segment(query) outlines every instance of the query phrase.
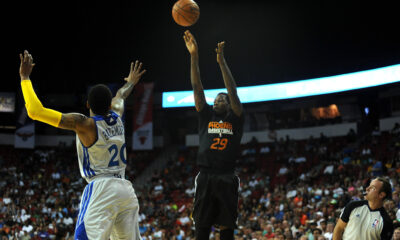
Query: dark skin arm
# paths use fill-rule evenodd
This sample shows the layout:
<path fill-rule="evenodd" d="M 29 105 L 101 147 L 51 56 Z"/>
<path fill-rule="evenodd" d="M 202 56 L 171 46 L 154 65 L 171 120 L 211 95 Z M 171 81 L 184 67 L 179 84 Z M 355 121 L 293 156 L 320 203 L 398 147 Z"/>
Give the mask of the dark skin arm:
<path fill-rule="evenodd" d="M 132 61 L 130 68 L 130 72 L 128 76 L 124 79 L 126 82 L 117 92 L 115 97 L 112 99 L 111 108 L 114 111 L 121 116 L 123 116 L 122 115 L 124 111 L 124 103 L 125 99 L 129 96 L 132 91 L 134 87 L 139 81 L 141 77 L 146 71 L 145 69 L 141 71 L 142 65 L 142 63 L 137 60 L 134 64 Z"/>
<path fill-rule="evenodd" d="M 183 37 L 187 48 L 190 54 L 191 58 L 191 83 L 194 93 L 195 106 L 197 111 L 200 112 L 203 108 L 206 103 L 206 101 L 204 93 L 204 89 L 200 78 L 199 61 L 198 48 L 197 43 L 193 35 L 187 30 L 185 32 Z"/>
<path fill-rule="evenodd" d="M 237 87 L 235 81 L 229 68 L 224 57 L 224 51 L 225 41 L 218 43 L 216 50 L 217 56 L 217 61 L 220 67 L 222 74 L 225 86 L 227 90 L 229 99 L 230 101 L 231 108 L 235 115 L 240 116 L 242 116 L 241 115 L 243 111 L 242 105 L 239 98 L 237 94 Z"/>
<path fill-rule="evenodd" d="M 78 113 L 62 113 L 61 119 L 59 123 L 58 128 L 70 130 L 75 131 L 78 135 L 84 145 L 87 146 L 91 145 L 94 141 L 96 135 L 95 131 L 95 127 L 94 120 L 85 116 L 85 115 Z M 20 54 L 20 58 L 21 62 L 19 71 L 21 80 L 30 80 L 30 75 L 34 66 L 32 55 L 27 51 L 25 49 L 24 54 Z"/>
<path fill-rule="evenodd" d="M 69 130 L 76 132 L 84 146 L 89 146 L 95 142 L 97 135 L 96 130 L 95 123 L 93 119 L 79 113 L 61 113 L 61 119 L 58 125 L 58 128 Z M 145 70 L 141 71 L 142 64 L 137 61 L 135 64 L 131 62 L 131 67 L 129 75 L 125 80 L 127 83 L 122 87 L 121 87 L 112 101 L 112 109 L 122 116 L 124 109 L 124 101 L 131 92 L 134 86 L 136 85 L 140 78 L 145 72 Z M 24 54 L 20 54 L 21 63 L 19 71 L 21 80 L 30 80 L 30 75 L 34 66 L 32 55 L 27 51 L 25 49 Z"/>

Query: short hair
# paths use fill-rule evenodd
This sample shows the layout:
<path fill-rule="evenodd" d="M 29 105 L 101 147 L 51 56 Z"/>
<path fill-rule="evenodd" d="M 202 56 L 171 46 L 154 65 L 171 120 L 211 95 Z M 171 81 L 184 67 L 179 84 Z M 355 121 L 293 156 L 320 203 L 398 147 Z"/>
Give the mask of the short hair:
<path fill-rule="evenodd" d="M 319 234 L 322 234 L 322 230 L 318 228 L 314 228 L 312 231 L 312 233 L 313 235 L 315 231 L 318 231 Z"/>
<path fill-rule="evenodd" d="M 217 94 L 217 96 L 222 95 L 226 96 L 226 98 L 229 105 L 230 103 L 229 95 L 228 94 L 224 92 L 221 92 Z"/>
<path fill-rule="evenodd" d="M 93 113 L 97 115 L 107 115 L 109 111 L 110 105 L 111 107 L 112 95 L 111 91 L 106 85 L 102 84 L 98 84 L 94 86 L 89 90 L 88 99 L 89 106 Z"/>
<path fill-rule="evenodd" d="M 383 199 L 391 199 L 392 197 L 392 189 L 391 185 L 387 179 L 382 177 L 377 177 L 379 178 L 375 178 L 383 183 L 381 188 L 380 192 L 385 192 L 386 194 L 385 198 Z"/>

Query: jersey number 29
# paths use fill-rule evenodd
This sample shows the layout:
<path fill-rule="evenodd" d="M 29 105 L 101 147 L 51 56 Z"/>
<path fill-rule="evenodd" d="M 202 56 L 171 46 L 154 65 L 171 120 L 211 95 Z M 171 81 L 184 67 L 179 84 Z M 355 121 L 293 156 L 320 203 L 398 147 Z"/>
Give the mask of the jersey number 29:
<path fill-rule="evenodd" d="M 215 138 L 214 137 L 213 142 L 210 147 L 210 149 L 219 150 L 223 150 L 227 147 L 228 139 L 226 138 Z"/>

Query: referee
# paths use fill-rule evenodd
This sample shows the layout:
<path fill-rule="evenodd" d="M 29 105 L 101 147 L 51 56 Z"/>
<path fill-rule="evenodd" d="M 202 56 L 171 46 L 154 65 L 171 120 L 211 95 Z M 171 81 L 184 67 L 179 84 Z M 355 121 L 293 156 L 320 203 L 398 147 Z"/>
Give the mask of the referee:
<path fill-rule="evenodd" d="M 191 56 L 191 82 L 194 92 L 195 106 L 199 116 L 199 134 L 200 144 L 197 159 L 197 164 L 200 168 L 200 172 L 195 179 L 195 194 L 194 207 L 192 215 L 195 227 L 196 240 L 202 240 L 209 239 L 210 232 L 213 225 L 219 227 L 221 240 L 234 240 L 234 229 L 236 228 L 238 199 L 239 178 L 234 174 L 236 157 L 238 152 L 243 131 L 244 119 L 242 105 L 237 94 L 236 84 L 228 67 L 224 57 L 224 42 L 219 42 L 216 50 L 217 56 L 217 61 L 220 67 L 226 89 L 228 93 L 219 93 L 215 99 L 213 107 L 207 104 L 200 76 L 198 57 L 198 49 L 196 41 L 192 34 L 187 30 L 184 35 L 185 44 Z"/>
<path fill-rule="evenodd" d="M 367 187 L 366 192 L 365 200 L 355 201 L 348 203 L 342 212 L 333 233 L 333 240 L 341 240 L 339 239 L 348 240 L 390 240 L 393 233 L 393 225 L 389 216 L 383 206 L 383 202 L 386 198 L 390 199 L 392 195 L 391 185 L 385 178 L 379 177 L 370 182 L 370 185 Z"/>

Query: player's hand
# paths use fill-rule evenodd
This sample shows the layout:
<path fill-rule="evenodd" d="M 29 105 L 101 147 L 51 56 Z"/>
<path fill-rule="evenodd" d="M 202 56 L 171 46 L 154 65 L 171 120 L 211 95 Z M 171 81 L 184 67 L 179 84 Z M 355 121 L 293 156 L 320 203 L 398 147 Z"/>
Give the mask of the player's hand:
<path fill-rule="evenodd" d="M 217 48 L 215 49 L 217 54 L 217 61 L 218 63 L 222 63 L 222 62 L 224 59 L 224 49 L 225 43 L 223 40 L 221 43 L 220 41 L 217 45 Z"/>
<path fill-rule="evenodd" d="M 191 34 L 189 30 L 186 30 L 183 37 L 187 48 L 189 52 L 191 55 L 196 54 L 198 54 L 198 48 L 196 40 L 192 34 Z"/>
<path fill-rule="evenodd" d="M 19 71 L 21 80 L 25 80 L 30 78 L 29 77 L 35 64 L 33 63 L 33 59 L 31 55 L 26 49 L 24 52 L 24 54 L 20 54 L 20 61 L 21 59 L 20 67 Z"/>
<path fill-rule="evenodd" d="M 146 71 L 147 70 L 141 70 L 142 66 L 142 63 L 137 60 L 136 61 L 131 63 L 129 76 L 124 79 L 125 81 L 133 83 L 135 85 L 137 84 L 142 76 Z"/>

